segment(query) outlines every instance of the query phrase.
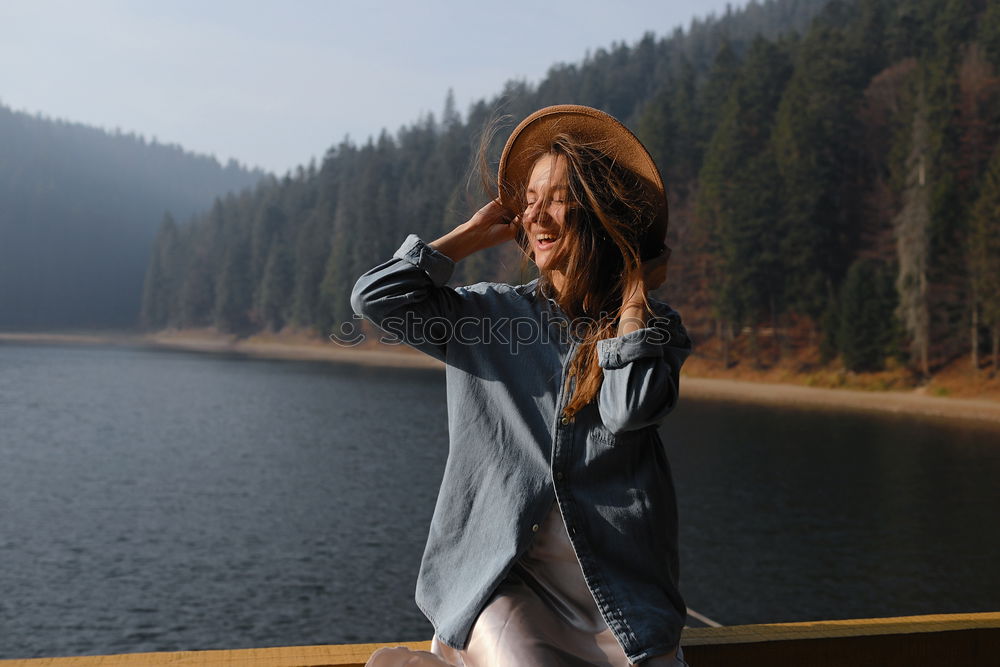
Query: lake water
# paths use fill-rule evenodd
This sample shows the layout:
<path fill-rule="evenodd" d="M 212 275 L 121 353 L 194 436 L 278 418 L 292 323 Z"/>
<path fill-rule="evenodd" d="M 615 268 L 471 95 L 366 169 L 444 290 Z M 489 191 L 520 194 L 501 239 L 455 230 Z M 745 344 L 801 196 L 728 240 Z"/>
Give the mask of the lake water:
<path fill-rule="evenodd" d="M 431 629 L 411 600 L 415 578 L 444 462 L 447 442 L 443 373 L 435 370 L 391 369 L 345 364 L 278 361 L 133 348 L 23 345 L 0 343 L 0 658 L 429 639 Z M 681 514 L 682 588 L 690 607 L 725 624 L 997 610 L 1000 606 L 1000 437 L 995 429 L 904 418 L 683 400 L 661 429 L 677 482 Z"/>

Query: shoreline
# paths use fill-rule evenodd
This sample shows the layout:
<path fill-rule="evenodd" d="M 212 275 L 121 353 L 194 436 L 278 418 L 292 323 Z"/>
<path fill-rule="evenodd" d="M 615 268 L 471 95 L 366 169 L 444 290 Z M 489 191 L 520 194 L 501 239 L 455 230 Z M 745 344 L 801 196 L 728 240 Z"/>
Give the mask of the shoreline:
<path fill-rule="evenodd" d="M 697 399 L 747 403 L 788 407 L 902 415 L 976 423 L 1000 428 L 1000 402 L 988 399 L 957 398 L 922 395 L 918 393 L 888 390 L 874 391 L 812 387 L 790 384 L 686 376 L 682 373 L 682 395 Z"/>
<path fill-rule="evenodd" d="M 343 347 L 310 335 L 254 336 L 240 340 L 205 329 L 205 331 L 167 331 L 150 334 L 32 333 L 0 332 L 0 346 L 4 343 L 129 346 L 206 353 L 240 354 L 257 358 L 309 361 L 343 362 L 382 367 L 444 369 L 444 364 L 422 353 L 404 346 L 370 345 Z M 910 415 L 984 424 L 1000 428 L 1000 401 L 984 398 L 962 398 L 925 395 L 918 390 L 904 391 L 893 390 L 873 391 L 850 389 L 813 387 L 795 384 L 694 376 L 681 372 L 683 396 L 699 399 L 813 408 Z"/>

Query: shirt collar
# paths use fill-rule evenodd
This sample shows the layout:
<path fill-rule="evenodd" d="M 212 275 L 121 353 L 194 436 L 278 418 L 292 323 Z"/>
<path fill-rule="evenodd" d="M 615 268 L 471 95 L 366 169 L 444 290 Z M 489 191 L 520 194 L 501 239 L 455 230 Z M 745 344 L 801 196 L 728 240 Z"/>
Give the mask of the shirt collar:
<path fill-rule="evenodd" d="M 547 295 L 542 286 L 540 276 L 527 283 L 529 293 L 536 297 L 539 296 L 545 297 L 551 303 L 558 305 L 557 301 L 553 298 Z"/>

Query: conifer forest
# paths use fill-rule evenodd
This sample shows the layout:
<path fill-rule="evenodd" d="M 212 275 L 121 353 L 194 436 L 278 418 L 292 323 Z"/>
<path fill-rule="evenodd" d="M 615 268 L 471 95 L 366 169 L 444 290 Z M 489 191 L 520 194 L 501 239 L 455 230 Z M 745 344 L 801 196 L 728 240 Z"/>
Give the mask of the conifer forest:
<path fill-rule="evenodd" d="M 855 372 L 877 370 L 893 359 L 922 377 L 959 358 L 996 369 L 1000 333 L 1000 3 L 994 0 L 770 0 L 701 21 L 670 35 L 597 48 L 579 63 L 554 65 L 540 82 L 511 81 L 494 97 L 459 111 L 449 94 L 440 112 L 358 144 L 347 139 L 327 151 L 322 161 L 217 200 L 206 212 L 185 220 L 164 216 L 146 272 L 140 319 L 144 329 L 209 327 L 241 335 L 290 327 L 326 334 L 353 317 L 348 297 L 357 275 L 390 257 L 409 232 L 431 241 L 464 220 L 487 200 L 473 165 L 482 130 L 499 113 L 511 121 L 492 141 L 494 161 L 512 125 L 542 105 L 569 103 L 599 107 L 623 120 L 651 150 L 668 186 L 672 214 L 668 242 L 674 250 L 667 282 L 656 294 L 682 312 L 696 345 L 711 340 L 730 365 L 763 354 L 780 357 L 808 344 Z M 452 284 L 530 279 L 513 247 L 482 252 L 459 263 Z"/>

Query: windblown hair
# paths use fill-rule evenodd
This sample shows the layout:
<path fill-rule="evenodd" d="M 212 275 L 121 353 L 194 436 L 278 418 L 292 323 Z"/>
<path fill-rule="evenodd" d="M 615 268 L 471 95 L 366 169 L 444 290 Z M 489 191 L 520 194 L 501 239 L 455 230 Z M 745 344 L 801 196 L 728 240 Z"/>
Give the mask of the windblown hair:
<path fill-rule="evenodd" d="M 641 246 L 657 212 L 647 197 L 640 178 L 610 158 L 597 143 L 584 143 L 567 134 L 558 134 L 549 146 L 537 146 L 531 163 L 546 154 L 565 161 L 569 208 L 555 254 L 548 267 L 559 267 L 564 276 L 562 292 L 555 293 L 551 268 L 540 271 L 540 289 L 555 300 L 574 325 L 575 333 L 581 340 L 566 377 L 566 392 L 573 392 L 562 413 L 569 419 L 597 397 L 603 378 L 603 371 L 598 362 L 597 341 L 615 336 L 624 308 L 623 300 L 625 288 L 641 278 Z M 526 208 L 526 185 L 515 183 L 516 192 L 505 193 L 504 200 L 510 203 L 512 217 L 523 214 Z M 520 225 L 515 237 L 524 254 L 525 264 L 532 260 L 531 240 Z M 644 293 L 643 300 L 647 317 L 653 312 Z M 545 211 L 549 202 L 542 202 Z"/>

